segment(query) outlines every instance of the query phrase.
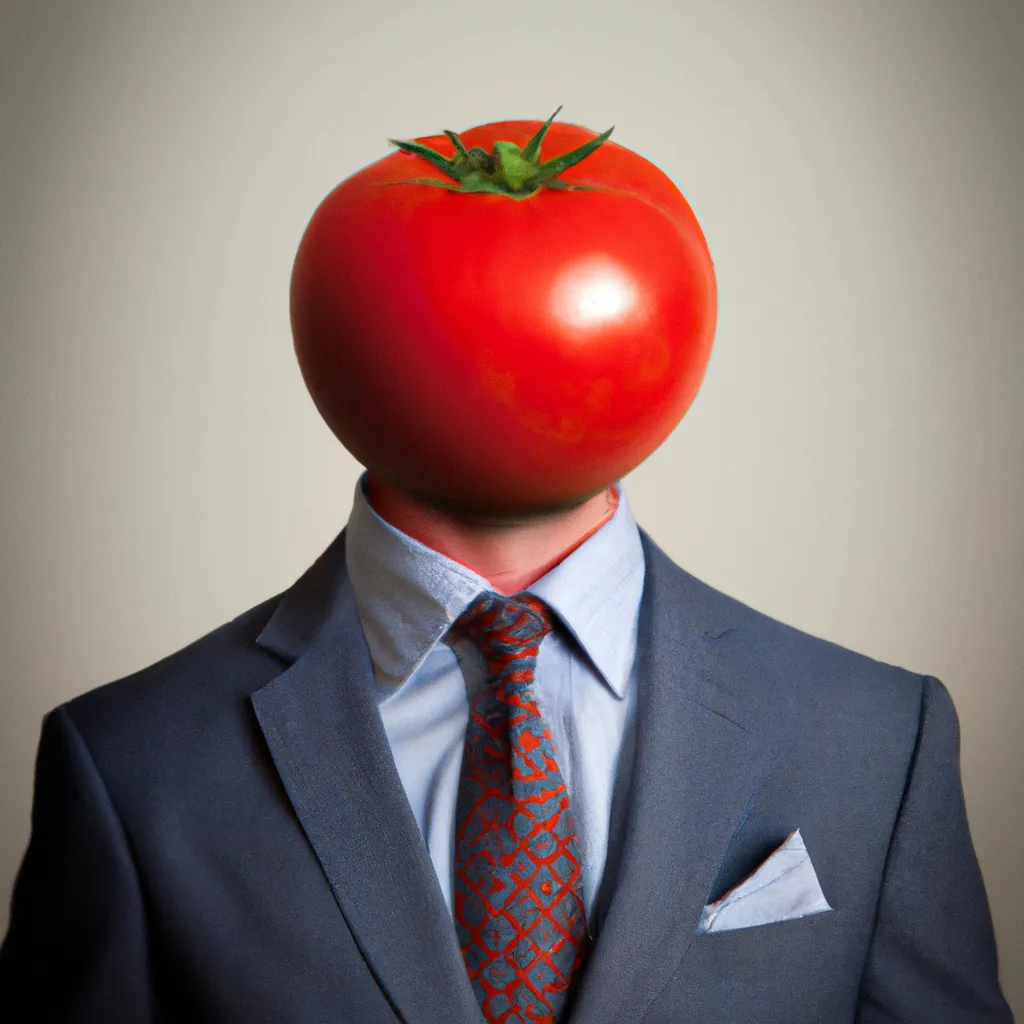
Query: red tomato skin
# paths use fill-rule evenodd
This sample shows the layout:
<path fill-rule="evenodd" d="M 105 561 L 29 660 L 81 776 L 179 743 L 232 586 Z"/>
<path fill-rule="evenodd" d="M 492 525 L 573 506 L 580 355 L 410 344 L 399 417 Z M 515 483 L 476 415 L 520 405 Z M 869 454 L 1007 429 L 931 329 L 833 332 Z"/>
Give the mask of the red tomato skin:
<path fill-rule="evenodd" d="M 609 192 L 564 192 L 546 189 L 524 200 L 489 194 L 462 194 L 418 184 L 380 184 L 415 177 L 444 178 L 424 159 L 397 150 L 344 180 L 320 203 L 303 236 L 294 262 L 290 298 L 294 346 L 304 380 L 323 419 L 355 458 L 389 483 L 420 496 L 481 513 L 530 514 L 583 501 L 640 464 L 666 439 L 689 408 L 705 375 L 718 315 L 715 273 L 706 241 L 689 204 L 669 177 L 640 155 L 609 140 L 560 177 L 567 183 L 597 185 Z M 525 146 L 542 121 L 509 121 L 480 126 L 459 133 L 467 148 L 507 140 Z M 580 126 L 554 122 L 543 141 L 542 160 L 574 148 L 598 134 Z M 447 156 L 455 155 L 452 141 L 443 135 L 416 139 Z"/>

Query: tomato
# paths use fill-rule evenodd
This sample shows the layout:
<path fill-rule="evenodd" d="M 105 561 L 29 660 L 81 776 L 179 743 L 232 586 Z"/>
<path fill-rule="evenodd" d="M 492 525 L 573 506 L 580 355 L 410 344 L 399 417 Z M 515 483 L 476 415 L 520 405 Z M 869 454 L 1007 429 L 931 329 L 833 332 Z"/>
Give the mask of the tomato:
<path fill-rule="evenodd" d="M 672 180 L 646 158 L 581 126 L 553 121 L 500 121 L 461 132 L 420 137 L 344 179 L 317 207 L 301 239 L 291 275 L 290 309 L 294 346 L 304 380 L 323 419 L 352 456 L 389 484 L 443 507 L 487 513 L 528 515 L 575 504 L 599 492 L 643 461 L 667 438 L 689 408 L 704 377 L 713 341 L 717 308 L 716 280 L 707 243 L 691 207 Z M 554 159 L 583 147 L 588 152 L 555 176 Z M 473 174 L 464 180 L 437 168 L 447 162 L 467 175 L 472 160 Z M 416 146 L 441 154 L 436 165 Z"/>

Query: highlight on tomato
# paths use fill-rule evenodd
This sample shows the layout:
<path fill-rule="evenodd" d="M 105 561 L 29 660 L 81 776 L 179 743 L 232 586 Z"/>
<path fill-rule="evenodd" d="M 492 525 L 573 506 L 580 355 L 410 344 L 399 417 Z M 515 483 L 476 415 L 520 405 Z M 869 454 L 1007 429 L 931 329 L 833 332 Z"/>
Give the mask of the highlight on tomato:
<path fill-rule="evenodd" d="M 291 277 L 290 310 L 294 346 L 304 381 L 322 417 L 347 450 L 374 475 L 403 491 L 443 507 L 487 513 L 529 515 L 573 505 L 599 492 L 645 460 L 672 433 L 697 394 L 710 358 L 718 310 L 715 272 L 705 237 L 688 202 L 669 176 L 641 155 L 582 126 L 554 121 L 561 107 L 546 121 L 502 121 L 407 141 L 387 140 L 399 148 L 341 181 L 317 207 L 299 243 Z"/>

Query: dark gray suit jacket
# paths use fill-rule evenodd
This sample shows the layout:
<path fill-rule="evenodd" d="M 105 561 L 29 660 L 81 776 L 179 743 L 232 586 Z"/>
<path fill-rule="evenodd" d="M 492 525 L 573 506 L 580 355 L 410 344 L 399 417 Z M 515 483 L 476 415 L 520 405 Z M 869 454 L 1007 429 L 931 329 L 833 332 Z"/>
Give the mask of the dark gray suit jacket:
<path fill-rule="evenodd" d="M 0 954 L 0 1014 L 6 1022 L 289 1024 L 478 1024 L 482 1019 L 468 982 L 449 913 L 390 754 L 371 686 L 372 667 L 344 570 L 344 530 L 298 583 L 158 663 L 60 706 L 45 718 L 38 756 L 31 842 L 15 886 L 10 929 Z M 1006 1024 L 1012 1017 L 999 989 L 989 910 L 966 819 L 960 779 L 957 714 L 943 683 L 869 659 L 781 624 L 716 591 L 680 569 L 641 531 L 648 566 L 640 618 L 638 723 L 632 791 L 620 814 L 597 919 L 598 938 L 569 1017 L 572 1024 L 883 1024 Z M 719 933 L 695 933 L 702 908 L 743 878 L 795 829 L 800 829 L 831 910 L 809 917 Z"/>

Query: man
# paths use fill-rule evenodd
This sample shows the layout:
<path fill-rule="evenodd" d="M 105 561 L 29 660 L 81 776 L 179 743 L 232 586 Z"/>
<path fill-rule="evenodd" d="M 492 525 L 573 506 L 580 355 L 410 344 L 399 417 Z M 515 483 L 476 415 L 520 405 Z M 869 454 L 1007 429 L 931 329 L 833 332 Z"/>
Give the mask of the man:
<path fill-rule="evenodd" d="M 487 675 L 450 627 L 480 594 L 518 594 L 550 608 L 551 629 L 539 645 L 534 683 L 572 808 L 586 936 L 558 1018 L 585 1024 L 708 1022 L 1007 1022 L 986 897 L 970 839 L 959 778 L 957 715 L 942 683 L 855 654 L 767 618 L 692 577 L 672 562 L 633 520 L 621 482 L 567 512 L 499 527 L 457 518 L 363 474 L 346 528 L 295 585 L 156 664 L 62 705 L 46 718 L 39 751 L 31 842 L 13 894 L 11 925 L 0 958 L 4 1020 L 70 1022 L 468 1022 L 556 1018 L 489 1015 L 453 915 L 460 881 L 455 813 L 470 699 Z M 710 914 L 797 830 L 807 855 L 798 871 L 818 893 L 787 891 L 732 927 L 705 927 Z"/>
<path fill-rule="evenodd" d="M 767 618 L 678 568 L 634 521 L 620 479 L 663 441 L 690 405 L 707 363 L 715 321 L 714 269 L 699 225 L 678 189 L 645 158 L 553 117 L 547 122 L 501 122 L 449 136 L 446 154 L 412 143 L 341 183 L 313 215 L 292 270 L 292 328 L 305 381 L 330 428 L 365 467 L 347 526 L 296 584 L 152 666 L 72 700 L 46 716 L 39 745 L 31 842 L 14 889 L 10 930 L 0 953 L 0 1003 L 8 1020 L 113 1024 L 336 1024 L 711 1024 L 715 1022 L 1007 1024 L 987 900 L 968 829 L 959 775 L 957 714 L 942 683 L 856 654 Z M 539 143 L 550 127 L 560 156 L 541 163 Z M 417 177 L 424 158 L 458 185 Z M 555 179 L 587 158 L 584 178 Z"/>

